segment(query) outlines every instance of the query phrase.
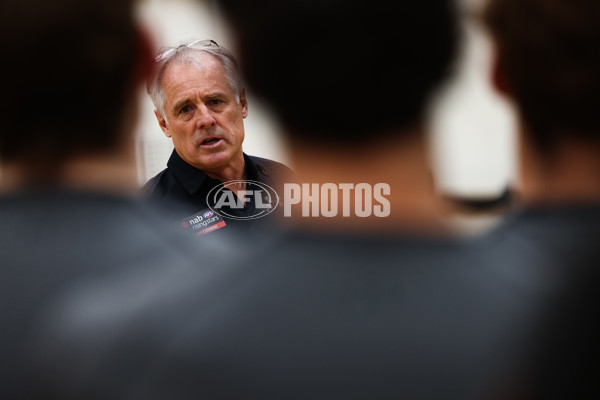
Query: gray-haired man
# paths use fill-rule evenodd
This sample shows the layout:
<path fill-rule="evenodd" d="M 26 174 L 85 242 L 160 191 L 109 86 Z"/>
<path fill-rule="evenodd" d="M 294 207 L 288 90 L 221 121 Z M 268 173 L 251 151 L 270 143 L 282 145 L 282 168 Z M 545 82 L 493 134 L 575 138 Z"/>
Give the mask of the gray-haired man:
<path fill-rule="evenodd" d="M 234 218 L 227 221 L 219 221 L 219 227 L 226 226 L 236 219 L 248 219 L 256 214 L 254 197 L 246 195 L 250 191 L 246 180 L 270 184 L 275 182 L 275 178 L 290 171 L 283 165 L 273 161 L 243 154 L 242 145 L 245 134 L 243 121 L 248 114 L 247 98 L 237 68 L 237 63 L 232 54 L 212 40 L 196 40 L 176 47 L 167 48 L 156 57 L 158 68 L 148 84 L 148 91 L 156 108 L 155 112 L 159 125 L 166 136 L 172 139 L 175 148 L 165 169 L 147 183 L 143 189 L 153 198 L 170 202 L 178 218 L 195 220 L 197 214 L 201 216 L 210 211 L 207 196 L 211 190 L 223 183 L 238 181 L 225 187 L 230 190 L 237 196 L 224 214 Z M 197 232 L 206 232 L 205 227 Z M 189 224 L 184 224 L 184 228 L 190 228 Z M 244 207 L 235 207 L 237 203 Z"/>

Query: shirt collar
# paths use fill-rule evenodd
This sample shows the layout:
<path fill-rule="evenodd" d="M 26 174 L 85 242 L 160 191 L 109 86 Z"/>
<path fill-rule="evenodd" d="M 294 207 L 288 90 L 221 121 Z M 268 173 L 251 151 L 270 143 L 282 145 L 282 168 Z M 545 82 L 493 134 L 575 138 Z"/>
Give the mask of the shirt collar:
<path fill-rule="evenodd" d="M 260 176 L 260 171 L 258 167 L 253 161 L 251 157 L 250 157 L 244 153 L 245 168 L 246 176 L 246 180 L 248 180 L 261 181 Z"/>
<path fill-rule="evenodd" d="M 188 193 L 193 194 L 197 193 L 202 187 L 205 184 L 217 184 L 222 182 L 209 177 L 202 171 L 185 162 L 174 149 L 171 156 L 168 161 L 167 166 Z M 243 155 L 245 163 L 246 180 L 260 180 L 260 173 L 259 169 L 249 156 L 244 153 Z"/>

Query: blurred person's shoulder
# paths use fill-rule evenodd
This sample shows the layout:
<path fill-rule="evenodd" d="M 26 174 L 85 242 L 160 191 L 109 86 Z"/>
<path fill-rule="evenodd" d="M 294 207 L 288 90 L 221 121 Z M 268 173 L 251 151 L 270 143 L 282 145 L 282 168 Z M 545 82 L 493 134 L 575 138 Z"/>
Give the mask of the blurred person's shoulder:
<path fill-rule="evenodd" d="M 22 356 L 33 382 L 33 396 L 56 395 L 61 398 L 88 398 L 92 399 L 127 398 L 131 389 L 140 384 L 164 352 L 184 334 L 194 319 L 212 315 L 223 300 L 235 295 L 235 290 L 248 279 L 247 262 L 266 240 L 254 243 L 234 232 L 225 239 L 208 235 L 200 241 L 195 236 L 192 241 L 176 232 L 169 240 L 176 242 L 176 253 L 168 252 L 160 245 L 147 255 L 146 263 L 137 263 L 114 273 L 77 281 L 48 302 L 44 315 L 38 319 L 36 333 Z M 185 262 L 171 256 L 180 256 Z"/>
<path fill-rule="evenodd" d="M 43 327 L 50 321 L 62 325 L 66 320 L 55 320 L 54 305 L 61 302 L 71 309 L 79 303 L 77 299 L 63 300 L 67 294 L 77 291 L 81 296 L 105 286 L 111 288 L 118 287 L 119 283 L 137 279 L 142 287 L 145 274 L 160 273 L 166 278 L 169 273 L 177 274 L 186 271 L 216 268 L 221 257 L 233 251 L 224 249 L 220 242 L 204 239 L 205 246 L 194 237 L 180 234 L 176 228 L 154 208 L 135 198 L 99 192 L 56 189 L 28 190 L 30 191 L 0 196 L 0 251 L 1 303 L 5 305 L 0 314 L 3 326 L 11 327 L 0 332 L 1 343 L 10 344 L 2 347 L 5 361 L 2 371 L 7 380 L 0 386 L 0 392 L 12 398 L 11 394 L 31 387 L 28 380 L 35 361 L 30 352 L 36 342 L 48 340 Z M 112 307 L 119 309 L 123 304 L 111 302 Z M 156 287 L 161 287 L 161 282 L 155 281 Z"/>
<path fill-rule="evenodd" d="M 505 222 L 485 236 L 478 243 L 488 255 L 504 266 L 498 270 L 503 279 L 511 281 L 520 293 L 529 295 L 522 304 L 537 311 L 531 315 L 529 336 L 523 340 L 529 340 L 523 348 L 521 364 L 525 365 L 533 357 L 533 369 L 524 371 L 523 377 L 533 372 L 535 379 L 542 379 L 533 383 L 539 399 L 549 395 L 572 393 L 574 386 L 580 395 L 592 388 L 585 369 L 592 365 L 588 356 L 593 349 L 594 326 L 589 312 L 597 285 L 598 267 L 600 263 L 600 248 L 597 242 L 600 232 L 600 205 L 587 202 L 553 205 L 531 205 L 509 216 Z M 577 370 L 572 369 L 572 365 L 578 365 Z"/>
<path fill-rule="evenodd" d="M 0 196 L 0 213 L 2 213 L 3 227 L 0 231 L 6 234 L 10 227 L 15 229 L 19 234 L 10 236 L 25 240 L 32 239 L 40 239 L 39 246 L 48 245 L 54 241 L 68 240 L 74 248 L 76 244 L 89 240 L 89 246 L 99 247 L 117 244 L 126 237 L 129 244 L 136 244 L 158 240 L 169 228 L 166 217 L 153 206 L 136 197 L 92 191 L 81 191 L 55 189 L 51 190 L 33 190 L 13 195 Z M 98 241 L 91 240 L 95 237 L 105 239 Z M 139 235 L 132 235 L 135 231 Z"/>
<path fill-rule="evenodd" d="M 600 247 L 596 244 L 600 233 L 600 207 L 593 204 L 565 204 L 558 206 L 532 206 L 521 209 L 506 217 L 506 220 L 494 229 L 472 242 L 479 252 L 487 258 L 497 280 L 513 290 L 515 298 L 520 299 L 529 316 L 528 326 L 534 331 L 550 304 L 554 304 L 568 286 L 570 282 L 584 271 L 597 268 L 600 261 Z"/>
<path fill-rule="evenodd" d="M 34 190 L 19 194 L 0 197 L 0 243 L 2 263 L 5 267 L 1 273 L 5 278 L 14 277 L 23 288 L 29 284 L 27 276 L 47 277 L 45 286 L 51 294 L 51 287 L 70 284 L 83 279 L 94 279 L 133 270 L 203 268 L 208 254 L 216 256 L 228 246 L 220 240 L 200 238 L 185 231 L 167 214 L 154 204 L 136 197 L 88 191 L 56 190 Z M 18 270 L 27 271 L 27 275 L 19 274 Z"/>
<path fill-rule="evenodd" d="M 591 203 L 574 203 L 553 206 L 535 205 L 522 208 L 507 217 L 503 223 L 479 239 L 479 244 L 484 251 L 506 265 L 506 270 L 513 268 L 515 274 L 520 274 L 522 278 L 538 284 L 547 280 L 549 284 L 559 284 L 565 274 L 569 274 L 571 269 L 581 265 L 600 262 L 600 249 L 597 245 L 597 238 L 600 234 L 600 205 Z"/>

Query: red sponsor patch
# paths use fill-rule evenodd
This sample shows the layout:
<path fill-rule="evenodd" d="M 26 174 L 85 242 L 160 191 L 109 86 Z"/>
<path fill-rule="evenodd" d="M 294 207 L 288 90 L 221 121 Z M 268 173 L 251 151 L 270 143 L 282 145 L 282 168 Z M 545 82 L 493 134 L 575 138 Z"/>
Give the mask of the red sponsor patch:
<path fill-rule="evenodd" d="M 204 235 L 212 232 L 222 228 L 226 226 L 226 225 L 225 221 L 222 221 L 218 223 L 205 228 L 197 233 L 195 234 L 198 235 Z"/>

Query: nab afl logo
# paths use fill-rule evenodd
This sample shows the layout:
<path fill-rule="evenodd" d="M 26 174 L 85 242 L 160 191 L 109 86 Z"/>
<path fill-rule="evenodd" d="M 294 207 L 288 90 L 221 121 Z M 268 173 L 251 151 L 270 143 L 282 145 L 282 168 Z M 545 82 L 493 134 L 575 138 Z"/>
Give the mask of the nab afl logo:
<path fill-rule="evenodd" d="M 268 185 L 256 181 L 246 180 L 240 180 L 221 183 L 212 189 L 208 194 L 206 200 L 211 211 L 224 218 L 240 220 L 250 220 L 264 217 L 273 212 L 279 203 L 279 197 L 276 191 Z M 249 202 L 254 205 L 251 212 L 244 216 L 234 215 L 231 210 L 244 209 Z M 237 190 L 235 193 L 230 189 L 243 184 L 244 190 Z"/>
<path fill-rule="evenodd" d="M 208 211 L 204 213 L 203 216 L 205 219 L 208 218 L 212 217 L 214 214 L 214 212 L 210 211 Z"/>

